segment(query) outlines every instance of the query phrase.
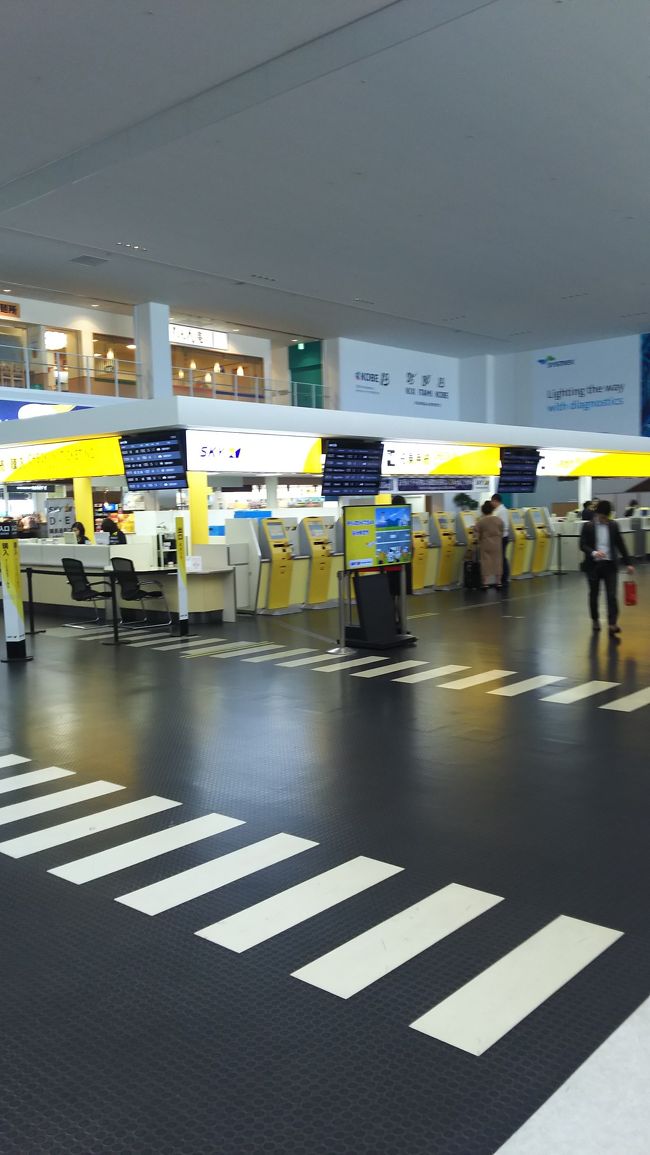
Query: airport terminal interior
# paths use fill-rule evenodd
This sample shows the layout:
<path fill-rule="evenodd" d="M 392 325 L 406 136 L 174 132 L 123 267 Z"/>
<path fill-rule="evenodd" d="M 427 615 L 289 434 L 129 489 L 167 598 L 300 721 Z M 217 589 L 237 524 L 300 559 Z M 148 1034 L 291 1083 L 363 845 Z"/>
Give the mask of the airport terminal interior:
<path fill-rule="evenodd" d="M 650 1150 L 650 840 L 650 314 L 647 121 L 650 8 L 641 0 L 249 0 L 45 5 L 26 0 L 4 11 L 0 196 L 0 797 L 1 1155 L 647 1155 Z"/>

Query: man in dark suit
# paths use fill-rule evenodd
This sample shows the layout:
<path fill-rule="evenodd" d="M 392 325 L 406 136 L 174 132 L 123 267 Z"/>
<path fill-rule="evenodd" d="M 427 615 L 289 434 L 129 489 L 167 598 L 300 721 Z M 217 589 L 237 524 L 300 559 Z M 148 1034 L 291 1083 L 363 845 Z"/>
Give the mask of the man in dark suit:
<path fill-rule="evenodd" d="M 617 577 L 618 555 L 627 567 L 630 574 L 634 572 L 627 549 L 617 523 L 611 517 L 612 507 L 609 501 L 603 500 L 598 502 L 592 521 L 585 522 L 581 534 L 580 547 L 584 555 L 583 569 L 589 581 L 589 606 L 594 631 L 600 631 L 599 614 L 599 595 L 601 581 L 605 586 L 607 598 L 608 618 L 610 636 L 615 637 L 621 632 L 618 623 Z"/>

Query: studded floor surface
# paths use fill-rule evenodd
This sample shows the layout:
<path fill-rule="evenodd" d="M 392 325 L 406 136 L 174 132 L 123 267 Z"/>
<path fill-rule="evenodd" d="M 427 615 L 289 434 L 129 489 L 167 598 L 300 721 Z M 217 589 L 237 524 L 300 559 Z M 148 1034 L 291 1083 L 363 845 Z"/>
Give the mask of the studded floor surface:
<path fill-rule="evenodd" d="M 1 1151 L 7 1155 L 260 1154 L 493 1155 L 650 994 L 648 719 L 650 715 L 650 577 L 641 576 L 639 606 L 624 612 L 621 642 L 590 633 L 583 584 L 575 577 L 514 584 L 509 596 L 445 594 L 411 600 L 412 627 L 421 640 L 413 651 L 336 658 L 327 653 L 334 617 L 326 612 L 239 622 L 179 643 L 146 630 L 117 649 L 102 645 L 105 636 L 56 626 L 36 639 L 34 663 L 0 671 L 0 899 L 3 991 Z"/>

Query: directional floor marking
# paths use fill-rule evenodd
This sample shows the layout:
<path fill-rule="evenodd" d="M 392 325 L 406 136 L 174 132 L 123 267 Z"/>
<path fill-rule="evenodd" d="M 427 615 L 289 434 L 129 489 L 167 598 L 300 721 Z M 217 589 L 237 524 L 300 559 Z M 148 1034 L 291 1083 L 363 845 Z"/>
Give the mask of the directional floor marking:
<path fill-rule="evenodd" d="M 9 754 L 0 757 L 0 770 L 14 766 L 21 765 L 32 761 L 28 758 L 13 754 Z"/>
<path fill-rule="evenodd" d="M 452 883 L 294 972 L 294 977 L 345 999 L 361 991 L 501 902 L 502 898 L 458 884 Z"/>
<path fill-rule="evenodd" d="M 220 814 L 211 813 L 200 817 L 87 856 L 52 869 L 50 873 L 77 884 L 82 884 L 114 873 L 217 834 L 244 824 L 241 820 L 231 818 Z"/>
<path fill-rule="evenodd" d="M 515 674 L 515 671 L 507 670 L 493 669 L 479 674 L 473 675 L 448 683 L 441 684 L 440 688 L 452 689 L 457 691 L 468 689 L 495 680 Z"/>
<path fill-rule="evenodd" d="M 74 772 L 53 766 L 43 769 L 14 775 L 0 780 L 0 794 L 42 784 L 72 775 Z"/>
<path fill-rule="evenodd" d="M 319 914 L 400 872 L 403 868 L 365 857 L 360 856 L 305 881 L 216 923 L 195 932 L 199 936 L 239 953 L 259 944 Z"/>
<path fill-rule="evenodd" d="M 426 665 L 426 662 L 419 660 L 406 660 L 396 663 L 392 663 L 388 666 L 370 670 L 366 670 L 352 674 L 351 676 L 357 678 L 370 679 L 395 673 L 395 672 L 419 666 Z"/>
<path fill-rule="evenodd" d="M 622 932 L 561 915 L 411 1024 L 414 1029 L 479 1057 L 622 936 Z"/>
<path fill-rule="evenodd" d="M 0 807 L 0 826 L 5 824 L 48 812 L 124 789 L 123 786 L 105 781 L 99 781 L 88 784 L 69 788 L 37 798 Z"/>
<path fill-rule="evenodd" d="M 561 676 L 539 675 L 514 684 L 502 687 L 488 691 L 488 694 L 507 697 L 512 697 L 550 685 L 566 679 L 565 676 Z"/>
<path fill-rule="evenodd" d="M 14 858 L 18 858 L 89 836 L 101 831 L 109 830 L 129 822 L 156 814 L 181 805 L 175 801 L 155 796 L 151 796 L 66 822 L 0 843 L 0 852 Z"/>
<path fill-rule="evenodd" d="M 609 689 L 616 688 L 621 683 L 615 682 L 593 680 L 564 691 L 548 696 L 543 697 L 540 701 L 550 702 L 560 704 L 569 704 L 587 698 L 605 691 Z"/>
<path fill-rule="evenodd" d="M 117 898 L 116 901 L 150 915 L 155 915 L 217 889 L 314 847 L 317 843 L 303 838 L 281 833 L 231 852 L 172 876 Z"/>
<path fill-rule="evenodd" d="M 321 654 L 304 658 L 299 658 L 284 662 L 278 662 L 278 667 L 283 667 L 290 668 L 306 666 L 325 661 L 332 661 L 340 659 L 341 655 L 337 654 L 321 653 Z"/>
<path fill-rule="evenodd" d="M 336 663 L 321 667 L 316 667 L 315 672 L 323 672 L 328 673 L 342 671 L 373 664 L 385 662 L 389 660 L 387 656 L 368 656 L 349 660 L 344 660 Z"/>
<path fill-rule="evenodd" d="M 635 711 L 650 704 L 650 688 L 646 688 L 609 703 L 599 706 L 600 709 L 610 710 L 619 712 L 628 713 Z"/>
<path fill-rule="evenodd" d="M 471 668 L 464 665 L 449 665 L 430 669 L 395 679 L 396 683 L 415 684 L 432 679 L 446 676 Z"/>
<path fill-rule="evenodd" d="M 295 656 L 310 653 L 314 653 L 315 647 L 303 647 L 294 649 L 286 649 L 280 654 L 274 653 L 268 654 L 264 654 L 258 657 L 244 657 L 241 661 L 252 663 L 262 663 L 272 661 L 276 661 L 280 656 L 284 659 L 291 656 Z"/>

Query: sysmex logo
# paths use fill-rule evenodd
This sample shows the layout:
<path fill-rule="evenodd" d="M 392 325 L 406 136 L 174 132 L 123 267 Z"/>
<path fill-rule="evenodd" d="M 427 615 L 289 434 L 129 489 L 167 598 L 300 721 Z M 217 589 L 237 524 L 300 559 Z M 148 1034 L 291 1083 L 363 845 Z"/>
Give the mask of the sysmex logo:
<path fill-rule="evenodd" d="M 545 357 L 538 360 L 538 364 L 544 367 L 549 368 L 562 367 L 576 364 L 574 359 L 558 359 L 550 354 Z"/>
<path fill-rule="evenodd" d="M 388 372 L 376 373 L 364 371 L 357 371 L 355 374 L 355 379 L 360 382 L 375 384 L 387 387 L 390 383 L 390 375 Z"/>

